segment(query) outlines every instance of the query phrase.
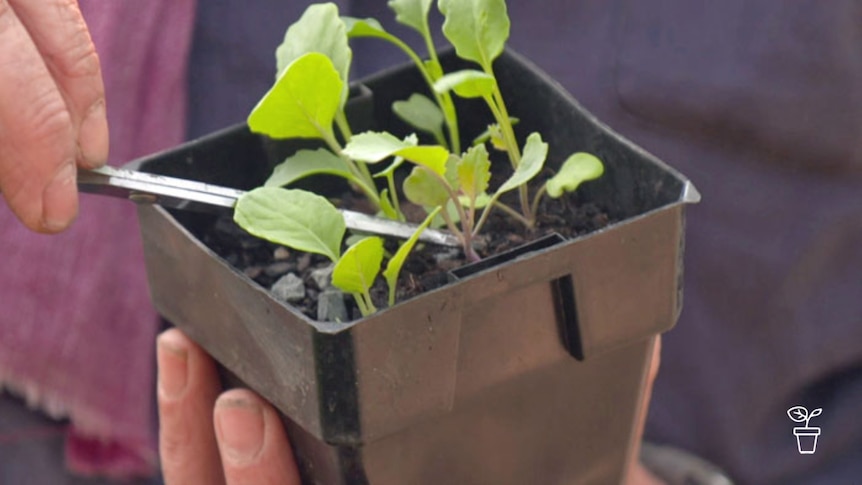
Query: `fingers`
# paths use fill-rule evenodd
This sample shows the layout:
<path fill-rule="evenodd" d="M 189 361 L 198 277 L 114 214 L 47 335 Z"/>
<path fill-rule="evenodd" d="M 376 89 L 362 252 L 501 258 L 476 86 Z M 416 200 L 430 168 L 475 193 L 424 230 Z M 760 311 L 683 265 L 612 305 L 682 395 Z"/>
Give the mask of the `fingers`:
<path fill-rule="evenodd" d="M 160 419 L 159 447 L 165 485 L 180 485 L 196 483 L 219 484 L 224 482 L 213 426 L 212 409 L 221 388 L 213 361 L 196 345 L 176 329 L 170 329 L 159 336 L 157 343 L 158 381 L 158 403 Z"/>
<path fill-rule="evenodd" d="M 90 168 L 101 166 L 106 162 L 108 154 L 108 130 L 105 106 L 104 89 L 99 59 L 76 0 L 54 0 L 34 2 L 27 0 L 10 0 L 17 15 L 26 28 L 41 54 L 68 108 L 73 126 L 77 127 L 77 158 L 80 165 Z"/>
<path fill-rule="evenodd" d="M 77 215 L 76 162 L 83 166 L 99 166 L 107 159 L 108 134 L 104 106 L 104 91 L 98 59 L 76 2 L 72 0 L 48 0 L 36 2 L 24 0 L 0 0 L 0 191 L 12 210 L 27 227 L 40 232 L 57 232 L 66 228 Z"/>
<path fill-rule="evenodd" d="M 639 451 L 648 412 L 653 387 L 659 371 L 661 356 L 661 337 L 659 334 L 655 339 L 649 358 L 649 368 L 646 375 L 646 380 L 644 390 L 644 396 L 641 408 L 638 412 L 637 421 L 635 431 L 635 439 L 638 444 L 632 455 L 633 461 L 629 466 L 628 473 L 625 484 L 630 485 L 661 485 L 663 482 L 657 478 L 644 467 L 638 459 Z"/>
<path fill-rule="evenodd" d="M 281 422 L 275 410 L 258 396 L 250 391 L 242 389 L 234 389 L 225 393 L 217 399 L 214 420 L 227 485 L 300 485 L 300 480 L 293 456 Z"/>

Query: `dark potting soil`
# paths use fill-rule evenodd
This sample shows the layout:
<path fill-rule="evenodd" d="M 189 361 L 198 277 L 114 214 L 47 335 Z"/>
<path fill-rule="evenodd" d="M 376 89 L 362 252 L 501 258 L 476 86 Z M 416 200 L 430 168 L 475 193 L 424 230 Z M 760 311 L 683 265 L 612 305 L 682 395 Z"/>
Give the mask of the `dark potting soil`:
<path fill-rule="evenodd" d="M 225 214 L 201 235 L 203 242 L 232 265 L 266 289 L 288 273 L 296 274 L 305 283 L 305 297 L 289 302 L 312 319 L 318 318 L 318 297 L 322 290 L 313 275 L 314 271 L 332 264 L 326 257 L 292 250 L 249 235 L 233 222 L 231 215 Z M 558 199 L 543 198 L 538 212 L 537 223 L 532 230 L 499 210 L 495 210 L 489 215 L 476 246 L 476 251 L 482 258 L 501 253 L 555 232 L 568 239 L 595 231 L 613 222 L 606 210 L 590 202 L 581 203 L 575 192 Z M 466 264 L 462 249 L 418 244 L 410 254 L 400 273 L 396 301 L 400 302 L 444 285 L 449 281 L 448 272 Z M 379 278 L 371 293 L 377 309 L 386 308 L 388 286 Z M 336 203 L 341 207 L 356 210 L 365 210 L 362 200 L 358 200 L 351 194 L 346 194 Z M 347 296 L 345 301 L 351 319 L 361 317 L 352 297 Z M 514 190 L 502 199 L 511 207 L 517 208 L 517 196 Z M 396 251 L 399 241 L 389 239 L 385 246 L 390 255 Z M 424 212 L 420 209 L 411 211 L 408 206 L 403 208 L 409 219 L 412 211 L 420 221 Z"/>

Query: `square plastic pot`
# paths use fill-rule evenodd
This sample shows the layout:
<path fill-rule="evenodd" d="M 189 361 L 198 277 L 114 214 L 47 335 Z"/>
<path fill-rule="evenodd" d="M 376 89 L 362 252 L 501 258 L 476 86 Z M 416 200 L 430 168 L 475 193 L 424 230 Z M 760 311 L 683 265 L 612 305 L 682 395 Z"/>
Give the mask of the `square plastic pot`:
<path fill-rule="evenodd" d="M 597 154 L 607 164 L 604 177 L 581 188 L 585 198 L 602 205 L 617 222 L 599 231 L 569 240 L 551 237 L 452 274 L 452 283 L 363 319 L 345 323 L 315 322 L 279 301 L 200 242 L 195 235 L 214 220 L 209 215 L 169 212 L 157 206 L 140 206 L 139 213 L 153 302 L 164 316 L 195 339 L 238 381 L 261 394 L 281 410 L 307 484 L 350 485 L 495 484 L 618 484 L 635 447 L 633 438 L 654 338 L 674 325 L 680 312 L 684 206 L 699 197 L 685 177 L 609 130 L 545 75 L 517 55 L 507 51 L 494 65 L 521 138 L 536 130 L 550 143 L 549 166 L 558 166 L 567 154 L 582 150 Z M 245 189 L 259 185 L 296 144 L 267 142 L 240 125 L 145 160 L 138 169 Z M 374 93 L 353 104 L 351 118 L 399 133 L 409 132 L 391 113 L 390 104 L 424 88 L 421 79 L 409 66 L 378 75 L 363 83 Z M 461 103 L 464 136 L 481 132 L 489 121 L 485 106 Z"/>

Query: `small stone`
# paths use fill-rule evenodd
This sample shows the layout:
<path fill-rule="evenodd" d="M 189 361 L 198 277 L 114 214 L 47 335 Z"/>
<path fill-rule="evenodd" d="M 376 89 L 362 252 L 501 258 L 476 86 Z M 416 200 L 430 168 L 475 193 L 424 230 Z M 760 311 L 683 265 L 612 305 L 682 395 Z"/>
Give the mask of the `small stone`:
<path fill-rule="evenodd" d="M 250 278 L 253 279 L 257 278 L 263 271 L 263 268 L 259 266 L 251 266 L 244 269 L 243 273 Z"/>
<path fill-rule="evenodd" d="M 311 253 L 304 253 L 299 259 L 297 263 L 297 271 L 301 273 L 305 271 L 309 267 L 311 263 Z"/>
<path fill-rule="evenodd" d="M 333 270 L 334 264 L 329 264 L 329 265 L 312 270 L 310 276 L 315 283 L 319 289 L 324 290 L 331 286 L 331 278 Z"/>
<path fill-rule="evenodd" d="M 433 255 L 435 261 L 438 265 L 446 261 L 458 258 L 461 254 L 461 250 L 457 248 L 452 248 L 437 253 Z"/>
<path fill-rule="evenodd" d="M 517 234 L 512 233 L 507 235 L 507 240 L 512 243 L 516 245 L 520 245 L 520 244 L 524 243 L 524 238 L 521 236 Z"/>
<path fill-rule="evenodd" d="M 479 235 L 473 239 L 473 248 L 478 252 L 484 252 L 488 247 L 489 242 L 487 236 L 483 235 Z"/>
<path fill-rule="evenodd" d="M 290 257 L 290 251 L 286 247 L 280 246 L 274 250 L 273 255 L 273 259 L 277 261 L 281 261 L 286 260 Z"/>
<path fill-rule="evenodd" d="M 277 277 L 285 274 L 294 269 L 294 265 L 292 263 L 284 261 L 277 262 L 267 265 L 264 269 L 265 275 L 272 277 Z"/>
<path fill-rule="evenodd" d="M 321 292 L 318 296 L 317 321 L 342 322 L 348 321 L 348 314 L 344 299 L 344 295 L 341 291 L 331 288 Z"/>
<path fill-rule="evenodd" d="M 302 300 L 305 296 L 305 286 L 301 278 L 292 273 L 288 273 L 273 284 L 270 290 L 276 298 L 289 302 L 297 302 Z"/>

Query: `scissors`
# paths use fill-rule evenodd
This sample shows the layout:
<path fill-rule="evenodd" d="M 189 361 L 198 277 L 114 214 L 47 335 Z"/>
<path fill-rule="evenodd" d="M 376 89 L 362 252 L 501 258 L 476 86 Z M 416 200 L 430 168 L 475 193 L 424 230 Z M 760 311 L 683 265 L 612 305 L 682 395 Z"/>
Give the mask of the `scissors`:
<path fill-rule="evenodd" d="M 240 190 L 189 180 L 159 175 L 133 170 L 105 166 L 97 169 L 79 169 L 77 184 L 81 192 L 105 195 L 126 199 L 143 204 L 158 204 L 167 208 L 208 212 L 233 209 L 237 201 L 245 192 Z M 415 232 L 418 226 L 408 223 L 381 218 L 354 211 L 338 209 L 344 216 L 346 227 L 357 232 L 407 239 Z M 421 241 L 438 245 L 453 247 L 460 247 L 460 241 L 455 235 L 446 231 L 431 229 L 425 229 L 419 237 Z"/>

